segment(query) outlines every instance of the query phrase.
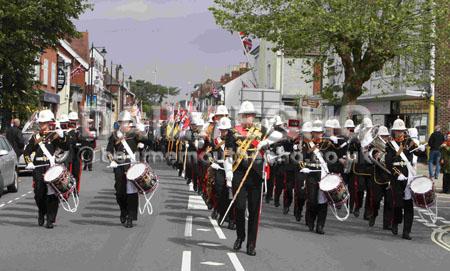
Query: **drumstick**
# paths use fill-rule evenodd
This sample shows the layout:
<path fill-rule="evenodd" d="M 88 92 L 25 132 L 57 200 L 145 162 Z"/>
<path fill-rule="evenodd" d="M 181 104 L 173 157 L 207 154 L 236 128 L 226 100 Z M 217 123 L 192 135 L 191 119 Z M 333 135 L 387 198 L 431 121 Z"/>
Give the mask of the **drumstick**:
<path fill-rule="evenodd" d="M 43 167 L 50 166 L 50 164 L 44 164 L 40 165 L 34 166 L 34 168 L 38 168 Z"/>
<path fill-rule="evenodd" d="M 117 167 L 122 166 L 133 164 L 132 162 L 128 162 L 130 163 L 126 163 L 118 164 Z M 111 166 L 107 166 L 107 168 L 111 168 Z"/>
<path fill-rule="evenodd" d="M 410 151 L 410 153 L 414 152 L 420 148 L 420 146 Z M 423 144 L 423 146 L 427 146 L 429 144 L 427 143 L 425 144 Z M 421 146 L 422 146 L 422 145 L 421 144 Z"/>

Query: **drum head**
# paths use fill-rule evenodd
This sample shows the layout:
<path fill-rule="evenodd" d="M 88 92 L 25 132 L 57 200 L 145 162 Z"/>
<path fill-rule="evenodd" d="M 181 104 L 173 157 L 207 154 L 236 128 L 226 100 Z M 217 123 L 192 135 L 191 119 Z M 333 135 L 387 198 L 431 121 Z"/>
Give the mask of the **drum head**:
<path fill-rule="evenodd" d="M 337 188 L 342 181 L 339 175 L 333 174 L 329 174 L 326 176 L 320 181 L 319 186 L 322 191 L 331 191 Z"/>
<path fill-rule="evenodd" d="M 426 177 L 418 177 L 414 179 L 411 184 L 411 190 L 416 194 L 424 194 L 432 190 L 433 182 L 433 181 Z"/>
<path fill-rule="evenodd" d="M 56 165 L 54 166 L 49 168 L 46 172 L 44 176 L 44 181 L 47 182 L 51 182 L 61 176 L 61 175 L 64 171 L 64 167 L 61 165 Z"/>
<path fill-rule="evenodd" d="M 142 175 L 145 171 L 147 167 L 147 165 L 143 163 L 137 163 L 139 164 L 132 165 L 128 170 L 126 175 L 127 179 L 131 180 L 135 180 L 140 177 L 142 176 Z"/>

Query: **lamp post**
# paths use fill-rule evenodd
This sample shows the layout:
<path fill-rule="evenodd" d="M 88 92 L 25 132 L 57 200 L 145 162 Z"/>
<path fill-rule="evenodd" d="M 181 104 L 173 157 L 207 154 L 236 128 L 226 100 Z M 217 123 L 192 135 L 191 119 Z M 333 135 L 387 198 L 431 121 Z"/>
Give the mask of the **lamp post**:
<path fill-rule="evenodd" d="M 89 83 L 90 81 L 90 89 L 89 94 L 90 92 L 89 99 L 90 103 L 89 104 L 89 118 L 92 110 L 92 104 L 94 91 L 93 80 L 95 63 L 94 54 L 94 49 L 96 50 L 103 56 L 108 53 L 107 52 L 105 46 L 99 47 L 94 46 L 94 42 L 93 44 L 92 42 L 91 49 L 90 70 Z M 97 135 L 101 134 L 99 132 L 99 128 L 98 113 L 96 110 L 94 114 L 95 118 L 95 126 L 97 134 Z M 96 97 L 96 104 L 97 102 L 97 98 L 99 97 Z"/>

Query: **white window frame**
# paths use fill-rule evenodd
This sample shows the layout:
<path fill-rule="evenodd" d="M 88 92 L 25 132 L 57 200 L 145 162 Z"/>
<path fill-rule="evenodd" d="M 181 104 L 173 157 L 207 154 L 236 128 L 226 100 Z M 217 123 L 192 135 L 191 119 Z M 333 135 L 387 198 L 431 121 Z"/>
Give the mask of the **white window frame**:
<path fill-rule="evenodd" d="M 52 62 L 51 65 L 51 87 L 56 88 L 56 73 L 57 75 L 56 63 Z"/>
<path fill-rule="evenodd" d="M 48 73 L 49 63 L 48 59 L 44 59 L 43 62 L 43 67 L 42 65 L 43 71 L 43 76 L 42 81 L 43 85 L 48 85 Z"/>

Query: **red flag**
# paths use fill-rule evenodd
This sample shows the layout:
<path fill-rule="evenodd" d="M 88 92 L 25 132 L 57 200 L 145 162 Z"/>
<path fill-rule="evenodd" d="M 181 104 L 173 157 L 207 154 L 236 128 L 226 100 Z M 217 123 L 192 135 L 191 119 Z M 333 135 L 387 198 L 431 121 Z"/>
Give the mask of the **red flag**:
<path fill-rule="evenodd" d="M 244 32 L 239 32 L 239 33 L 243 47 L 247 54 L 248 53 L 252 50 L 252 39 Z"/>

